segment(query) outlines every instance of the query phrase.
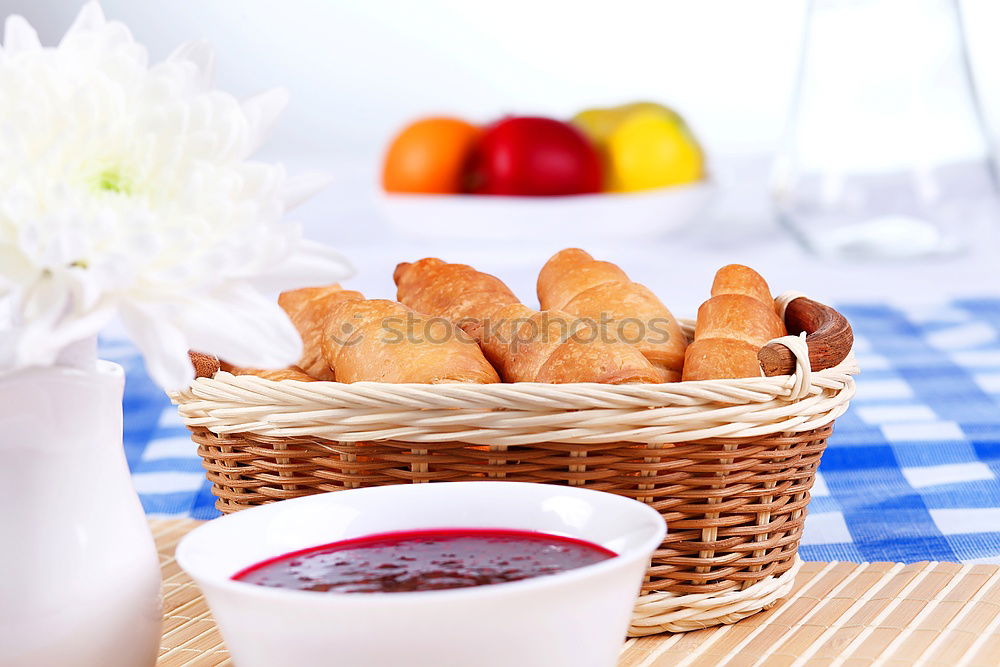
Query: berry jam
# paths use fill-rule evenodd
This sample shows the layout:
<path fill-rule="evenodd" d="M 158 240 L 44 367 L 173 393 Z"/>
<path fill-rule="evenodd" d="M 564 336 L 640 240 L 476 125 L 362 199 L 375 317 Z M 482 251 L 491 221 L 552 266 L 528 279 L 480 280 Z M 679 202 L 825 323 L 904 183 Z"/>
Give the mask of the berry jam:
<path fill-rule="evenodd" d="M 615 553 L 592 543 L 571 538 L 527 531 L 495 529 L 434 529 L 379 534 L 319 546 L 291 553 L 250 566 L 233 576 L 234 580 L 271 587 L 334 593 L 354 593 L 428 591 L 497 584 L 553 574 L 581 567 L 615 557 Z"/>

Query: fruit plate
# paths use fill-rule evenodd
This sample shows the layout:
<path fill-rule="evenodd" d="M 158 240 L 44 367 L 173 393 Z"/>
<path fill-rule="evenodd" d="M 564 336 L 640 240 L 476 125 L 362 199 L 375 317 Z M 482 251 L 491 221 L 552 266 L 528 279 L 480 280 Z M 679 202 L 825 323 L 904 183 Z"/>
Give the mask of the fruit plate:
<path fill-rule="evenodd" d="M 403 235 L 412 238 L 502 240 L 599 240 L 646 239 L 658 237 L 687 225 L 704 211 L 711 199 L 713 188 L 710 180 L 696 183 L 633 193 L 612 193 L 551 197 L 532 197 L 477 195 L 456 195 L 380 194 L 381 208 L 389 223 Z"/>

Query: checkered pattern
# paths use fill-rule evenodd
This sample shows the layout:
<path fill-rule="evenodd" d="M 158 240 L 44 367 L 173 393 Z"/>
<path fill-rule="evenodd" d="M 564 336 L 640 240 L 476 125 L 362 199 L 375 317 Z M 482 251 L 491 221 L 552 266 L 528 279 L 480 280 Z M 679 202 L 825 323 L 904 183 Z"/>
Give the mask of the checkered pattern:
<path fill-rule="evenodd" d="M 904 309 L 882 305 L 856 305 L 839 307 L 853 324 L 857 337 L 856 354 L 863 371 L 851 410 L 839 419 L 817 479 L 801 549 L 803 557 L 810 560 L 903 561 L 933 560 L 1000 563 L 1000 299 L 969 299 L 934 308 Z M 102 344 L 102 356 L 119 362 L 127 369 L 125 439 L 133 480 L 148 514 L 208 518 L 218 515 L 193 446 L 170 404 L 150 382 L 134 349 L 126 343 L 106 340 Z"/>

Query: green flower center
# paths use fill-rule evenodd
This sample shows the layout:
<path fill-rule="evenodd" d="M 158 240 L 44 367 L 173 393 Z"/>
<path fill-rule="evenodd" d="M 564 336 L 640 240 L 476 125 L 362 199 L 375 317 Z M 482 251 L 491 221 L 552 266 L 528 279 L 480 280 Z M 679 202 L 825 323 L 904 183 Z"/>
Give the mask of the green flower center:
<path fill-rule="evenodd" d="M 133 185 L 126 177 L 119 168 L 112 167 L 102 170 L 94 179 L 93 184 L 95 188 L 104 191 L 128 195 L 132 193 Z"/>

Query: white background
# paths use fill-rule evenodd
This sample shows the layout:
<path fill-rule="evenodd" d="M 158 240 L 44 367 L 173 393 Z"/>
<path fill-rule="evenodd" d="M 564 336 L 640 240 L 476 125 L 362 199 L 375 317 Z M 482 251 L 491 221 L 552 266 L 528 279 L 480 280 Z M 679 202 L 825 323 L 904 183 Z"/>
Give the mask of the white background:
<path fill-rule="evenodd" d="M 807 0 L 627 0 L 594 2 L 553 0 L 103 0 L 107 16 L 125 21 L 158 60 L 183 41 L 203 38 L 219 47 L 218 78 L 221 87 L 242 95 L 279 84 L 291 89 L 294 102 L 275 137 L 284 150 L 335 154 L 379 150 L 389 132 L 414 115 L 446 111 L 485 121 L 504 112 L 568 115 L 586 106 L 648 98 L 676 105 L 688 118 L 713 153 L 767 153 L 780 136 L 793 83 Z M 1000 129 L 1000 4 L 994 0 L 961 1 L 969 33 L 970 47 L 990 123 Z M 0 14 L 21 13 L 39 30 L 44 43 L 56 42 L 81 5 L 73 0 L 0 0 Z"/>
<path fill-rule="evenodd" d="M 432 253 L 504 273 L 525 298 L 531 295 L 532 272 L 554 247 L 445 247 L 440 244 L 409 244 L 389 235 L 373 204 L 376 164 L 388 136 L 406 120 L 425 113 L 453 113 L 484 121 L 506 112 L 569 115 L 583 107 L 645 98 L 667 102 L 684 113 L 708 149 L 721 190 L 715 207 L 689 238 L 672 239 L 662 246 L 590 249 L 619 262 L 651 287 L 675 293 L 676 309 L 690 313 L 703 296 L 715 268 L 730 261 L 745 261 L 761 269 L 778 290 L 792 287 L 837 299 L 904 297 L 934 298 L 959 293 L 1000 290 L 989 261 L 847 269 L 806 258 L 771 226 L 766 190 L 768 161 L 781 135 L 795 75 L 807 1 L 801 0 L 633 0 L 600 2 L 529 0 L 104 0 L 107 16 L 125 21 L 158 61 L 184 40 L 205 39 L 218 47 L 217 79 L 221 87 L 242 96 L 279 84 L 291 89 L 292 102 L 264 153 L 298 166 L 321 167 L 338 176 L 334 187 L 298 212 L 310 235 L 343 247 L 362 269 L 356 286 L 380 297 L 392 293 L 388 273 L 395 261 Z M 996 0 L 962 1 L 973 61 L 987 116 L 995 135 L 1000 126 L 1000 3 Z M 55 44 L 81 6 L 73 0 L 0 0 L 0 14 L 21 13 L 39 30 L 44 43 Z"/>

